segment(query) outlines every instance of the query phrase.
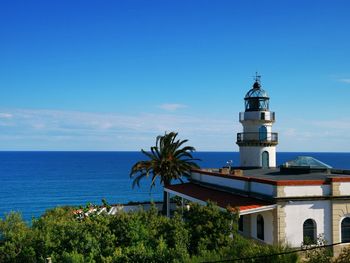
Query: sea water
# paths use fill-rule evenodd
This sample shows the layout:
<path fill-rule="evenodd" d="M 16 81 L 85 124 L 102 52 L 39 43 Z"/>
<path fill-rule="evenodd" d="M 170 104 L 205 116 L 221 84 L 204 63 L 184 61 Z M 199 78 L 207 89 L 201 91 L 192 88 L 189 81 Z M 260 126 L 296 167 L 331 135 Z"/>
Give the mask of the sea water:
<path fill-rule="evenodd" d="M 139 187 L 132 188 L 132 179 L 128 176 L 133 163 L 146 158 L 141 152 L 0 152 L 0 218 L 10 211 L 17 211 L 21 212 L 25 220 L 29 221 L 33 217 L 39 217 L 47 208 L 66 205 L 85 205 L 89 203 L 100 204 L 104 197 L 110 204 L 125 203 L 132 201 L 157 201 L 162 199 L 162 187 L 158 184 L 150 190 L 150 180 L 142 180 Z M 311 156 L 336 168 L 350 169 L 350 153 L 305 153 L 279 152 L 277 156 L 277 165 L 301 155 Z M 196 152 L 195 157 L 201 159 L 198 163 L 202 168 L 217 168 L 225 166 L 230 159 L 234 166 L 239 164 L 239 152 Z"/>

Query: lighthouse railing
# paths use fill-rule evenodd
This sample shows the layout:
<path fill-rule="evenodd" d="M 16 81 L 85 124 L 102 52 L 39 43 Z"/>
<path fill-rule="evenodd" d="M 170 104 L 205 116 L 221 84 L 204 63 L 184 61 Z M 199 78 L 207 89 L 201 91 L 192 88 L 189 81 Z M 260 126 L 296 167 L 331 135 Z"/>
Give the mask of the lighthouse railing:
<path fill-rule="evenodd" d="M 245 132 L 241 133 L 237 133 L 237 142 L 268 142 L 277 143 L 278 141 L 278 133 L 264 132 Z"/>

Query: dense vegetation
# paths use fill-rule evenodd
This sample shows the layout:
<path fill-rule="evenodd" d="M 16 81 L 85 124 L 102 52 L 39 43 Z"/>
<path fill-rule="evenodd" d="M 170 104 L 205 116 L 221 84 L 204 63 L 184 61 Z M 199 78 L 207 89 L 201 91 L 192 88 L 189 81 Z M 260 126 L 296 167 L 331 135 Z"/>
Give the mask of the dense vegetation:
<path fill-rule="evenodd" d="M 38 219 L 34 219 L 30 227 L 26 224 L 18 213 L 10 213 L 5 219 L 0 221 L 0 262 L 46 262 L 46 258 L 51 257 L 52 262 L 195 262 L 252 256 L 275 253 L 284 250 L 280 248 L 260 245 L 242 238 L 236 234 L 236 215 L 229 212 L 220 211 L 215 205 L 201 206 L 192 204 L 191 209 L 182 213 L 177 213 L 171 218 L 159 215 L 156 209 L 129 213 L 122 212 L 115 216 L 111 216 L 103 213 L 98 215 L 93 213 L 85 217 L 78 217 L 74 212 L 74 208 L 64 207 L 57 208 L 48 211 Z M 295 262 L 295 255 L 288 255 L 283 257 L 283 262 Z M 269 259 L 269 262 L 281 262 L 282 258 Z"/>
<path fill-rule="evenodd" d="M 0 262 L 46 262 L 46 258 L 50 257 L 53 263 L 58 262 L 201 262 L 263 256 L 289 251 L 288 249 L 274 246 L 261 245 L 251 240 L 244 239 L 236 233 L 237 217 L 234 213 L 221 211 L 216 205 L 201 206 L 191 203 L 191 210 L 177 213 L 171 218 L 159 215 L 156 209 L 129 213 L 121 212 L 115 216 L 93 213 L 88 216 L 77 216 L 73 208 L 65 207 L 56 208 L 48 211 L 38 219 L 34 219 L 30 227 L 23 221 L 18 213 L 10 213 L 4 220 L 0 220 Z M 271 256 L 239 261 L 237 262 L 297 262 L 299 257 L 294 253 L 283 255 Z M 315 250 L 305 258 L 309 262 L 329 262 L 330 258 L 321 250 Z M 349 262 L 349 251 L 336 262 Z"/>

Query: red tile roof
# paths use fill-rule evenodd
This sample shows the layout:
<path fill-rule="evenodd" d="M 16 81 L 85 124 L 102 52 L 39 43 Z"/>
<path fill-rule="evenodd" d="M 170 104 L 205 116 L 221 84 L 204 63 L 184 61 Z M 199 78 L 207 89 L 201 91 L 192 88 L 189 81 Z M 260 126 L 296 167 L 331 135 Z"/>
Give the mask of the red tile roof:
<path fill-rule="evenodd" d="M 256 208 L 260 208 L 264 206 L 272 205 L 273 203 L 250 197 L 247 197 L 235 194 L 230 193 L 209 188 L 192 183 L 183 183 L 185 184 L 170 185 L 165 187 L 168 189 L 177 192 L 205 202 L 209 200 L 215 202 L 219 206 L 223 208 L 231 207 L 232 208 L 239 208 L 240 211 L 248 210 Z"/>

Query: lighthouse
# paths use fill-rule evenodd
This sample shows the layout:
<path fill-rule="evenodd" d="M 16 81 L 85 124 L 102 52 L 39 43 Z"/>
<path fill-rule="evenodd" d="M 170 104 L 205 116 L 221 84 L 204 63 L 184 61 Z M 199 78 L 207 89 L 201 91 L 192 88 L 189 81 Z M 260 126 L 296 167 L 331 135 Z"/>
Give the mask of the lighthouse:
<path fill-rule="evenodd" d="M 244 99 L 245 103 L 245 111 L 239 113 L 239 120 L 243 127 L 243 132 L 237 134 L 237 143 L 239 147 L 240 157 L 240 167 L 258 167 L 265 168 L 276 167 L 276 146 L 278 143 L 278 134 L 273 132 L 272 131 L 272 126 L 275 121 L 275 113 L 269 110 L 269 98 L 267 93 L 262 89 L 261 84 L 260 76 L 256 73 L 254 85 L 247 93 Z"/>

